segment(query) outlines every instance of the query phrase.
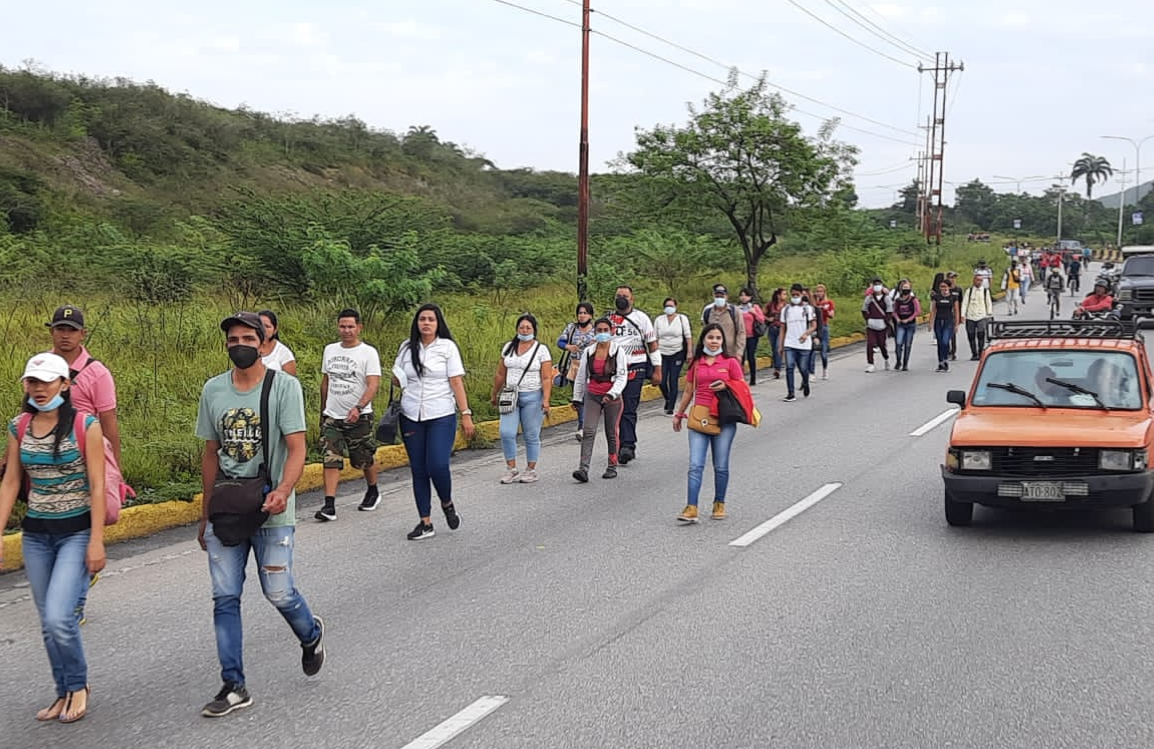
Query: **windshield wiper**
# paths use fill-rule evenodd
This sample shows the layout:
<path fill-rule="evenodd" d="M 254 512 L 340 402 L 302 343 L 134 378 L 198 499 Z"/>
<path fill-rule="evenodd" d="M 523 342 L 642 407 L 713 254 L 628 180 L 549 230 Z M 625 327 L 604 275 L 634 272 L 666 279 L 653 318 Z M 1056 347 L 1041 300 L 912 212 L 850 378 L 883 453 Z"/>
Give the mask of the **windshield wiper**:
<path fill-rule="evenodd" d="M 1003 390 L 1031 399 L 1040 407 L 1046 408 L 1046 405 L 1040 400 L 1036 394 L 1017 385 L 1010 383 L 988 383 L 986 387 Z"/>
<path fill-rule="evenodd" d="M 1086 395 L 1092 398 L 1101 409 L 1109 411 L 1109 407 L 1104 404 L 1100 399 L 1097 393 L 1089 390 L 1077 384 L 1063 381 L 1047 377 L 1046 382 L 1066 388 L 1071 391 L 1078 394 Z"/>

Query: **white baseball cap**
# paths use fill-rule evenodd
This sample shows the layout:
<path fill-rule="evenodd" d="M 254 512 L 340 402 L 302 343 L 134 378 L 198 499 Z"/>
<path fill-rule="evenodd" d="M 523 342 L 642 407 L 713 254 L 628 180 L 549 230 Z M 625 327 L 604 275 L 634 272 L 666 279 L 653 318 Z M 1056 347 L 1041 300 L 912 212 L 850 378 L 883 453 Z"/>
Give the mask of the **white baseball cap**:
<path fill-rule="evenodd" d="M 28 362 L 21 380 L 33 379 L 45 382 L 51 382 L 61 379 L 69 379 L 69 367 L 66 361 L 58 355 L 48 352 L 34 355 Z"/>

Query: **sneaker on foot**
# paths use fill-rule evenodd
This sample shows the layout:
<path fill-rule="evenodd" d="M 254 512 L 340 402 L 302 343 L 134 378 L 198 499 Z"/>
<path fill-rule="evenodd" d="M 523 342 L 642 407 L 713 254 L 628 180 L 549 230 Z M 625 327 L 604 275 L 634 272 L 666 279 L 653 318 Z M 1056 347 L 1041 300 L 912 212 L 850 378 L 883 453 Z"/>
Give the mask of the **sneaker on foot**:
<path fill-rule="evenodd" d="M 697 506 L 691 505 L 687 505 L 681 513 L 677 516 L 677 520 L 684 523 L 696 523 L 698 520 L 698 510 Z"/>
<path fill-rule="evenodd" d="M 712 510 L 711 519 L 716 520 L 726 519 L 726 508 L 724 502 L 714 502 Z"/>
<path fill-rule="evenodd" d="M 215 699 L 202 708 L 201 714 L 206 717 L 222 717 L 238 709 L 250 706 L 253 700 L 243 685 L 225 683 Z"/>
<path fill-rule="evenodd" d="M 887 359 L 883 361 L 884 371 L 889 371 L 890 367 L 888 359 Z"/>
<path fill-rule="evenodd" d="M 811 395 L 811 389 L 808 381 L 802 384 L 802 388 L 803 396 L 807 398 Z"/>
<path fill-rule="evenodd" d="M 608 465 L 602 476 L 603 479 L 614 479 L 618 477 L 617 468 L 615 465 Z"/>
<path fill-rule="evenodd" d="M 313 616 L 319 628 L 319 633 L 315 641 L 306 645 L 302 643 L 302 666 L 304 673 L 308 676 L 314 676 L 320 671 L 325 659 L 325 653 L 322 642 L 324 635 L 324 622 L 320 616 Z"/>
<path fill-rule="evenodd" d="M 446 522 L 451 531 L 459 528 L 461 520 L 455 508 L 454 504 L 451 502 L 446 505 L 442 505 L 442 509 L 446 519 Z"/>
<path fill-rule="evenodd" d="M 539 479 L 536 469 L 528 469 L 527 471 L 521 474 L 518 479 L 522 483 L 536 483 Z"/>
<path fill-rule="evenodd" d="M 876 370 L 874 365 L 872 364 L 868 364 L 864 371 L 867 373 L 874 373 Z"/>
<path fill-rule="evenodd" d="M 829 379 L 827 371 L 823 370 L 823 372 L 821 376 L 821 380 L 825 381 Z"/>
<path fill-rule="evenodd" d="M 380 501 L 379 490 L 377 486 L 371 486 L 366 491 L 362 501 L 358 507 L 359 511 L 374 511 L 378 506 Z"/>
<path fill-rule="evenodd" d="M 434 527 L 430 524 L 419 522 L 412 531 L 407 534 L 407 540 L 419 540 L 432 537 L 435 535 Z"/>
<path fill-rule="evenodd" d="M 794 394 L 790 393 L 785 396 L 782 400 L 787 403 L 795 402 L 797 399 Z"/>
<path fill-rule="evenodd" d="M 577 481 L 581 483 L 587 483 L 589 479 L 588 473 L 585 468 L 579 468 L 572 473 L 572 477 Z"/>
<path fill-rule="evenodd" d="M 625 465 L 635 459 L 635 447 L 625 446 L 620 449 L 618 456 L 618 461 L 619 465 Z"/>
<path fill-rule="evenodd" d="M 334 521 L 337 519 L 336 511 L 334 505 L 325 504 L 322 508 L 315 513 L 314 517 L 318 520 L 323 522 Z"/>
<path fill-rule="evenodd" d="M 500 484 L 511 484 L 517 481 L 520 473 L 514 468 L 508 468 L 504 476 L 500 480 Z"/>
<path fill-rule="evenodd" d="M 578 428 L 575 433 L 575 439 L 578 441 L 583 441 L 584 431 L 582 428 Z"/>

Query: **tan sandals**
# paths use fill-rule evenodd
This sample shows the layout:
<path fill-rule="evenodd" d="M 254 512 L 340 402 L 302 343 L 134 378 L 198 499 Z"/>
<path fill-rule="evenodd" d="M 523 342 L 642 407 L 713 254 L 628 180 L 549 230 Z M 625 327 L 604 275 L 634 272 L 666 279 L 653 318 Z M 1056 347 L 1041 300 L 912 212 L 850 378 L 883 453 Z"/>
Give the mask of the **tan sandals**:
<path fill-rule="evenodd" d="M 82 690 L 71 692 L 67 696 L 64 708 L 59 715 L 59 719 L 61 723 L 73 723 L 78 721 L 85 717 L 88 707 L 88 700 L 92 691 L 89 686 L 85 686 Z M 84 705 L 78 712 L 72 712 L 72 706 L 74 697 L 82 692 L 86 695 Z"/>

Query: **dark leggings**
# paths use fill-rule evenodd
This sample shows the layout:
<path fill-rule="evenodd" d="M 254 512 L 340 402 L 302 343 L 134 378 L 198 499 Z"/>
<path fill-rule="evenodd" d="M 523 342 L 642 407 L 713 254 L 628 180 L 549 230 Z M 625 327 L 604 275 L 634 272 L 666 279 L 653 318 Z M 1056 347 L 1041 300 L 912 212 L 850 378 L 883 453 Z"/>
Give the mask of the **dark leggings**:
<path fill-rule="evenodd" d="M 756 384 L 757 366 L 757 349 L 760 336 L 746 337 L 746 345 L 744 357 L 749 366 L 749 380 L 750 384 Z"/>
<path fill-rule="evenodd" d="M 400 424 L 404 446 L 408 455 L 415 499 L 420 518 L 430 517 L 432 488 L 434 487 L 443 506 L 452 504 L 452 488 L 450 468 L 450 460 L 456 436 L 457 422 L 455 413 L 426 421 L 412 421 L 402 415 Z"/>
<path fill-rule="evenodd" d="M 675 355 L 662 355 L 662 377 L 660 385 L 660 389 L 664 397 L 665 410 L 670 411 L 676 408 L 679 391 L 679 381 L 684 361 L 684 354 L 679 353 Z"/>

